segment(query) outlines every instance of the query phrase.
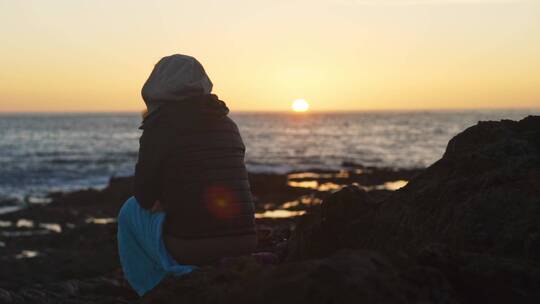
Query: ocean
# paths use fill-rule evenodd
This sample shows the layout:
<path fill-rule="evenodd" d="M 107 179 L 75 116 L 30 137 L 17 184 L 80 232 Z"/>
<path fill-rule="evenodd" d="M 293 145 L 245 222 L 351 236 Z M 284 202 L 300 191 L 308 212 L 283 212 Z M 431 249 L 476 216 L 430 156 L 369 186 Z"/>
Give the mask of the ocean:
<path fill-rule="evenodd" d="M 402 168 L 426 167 L 441 157 L 450 138 L 480 120 L 521 119 L 530 114 L 540 114 L 540 109 L 530 110 L 444 111 L 330 113 L 234 113 L 230 116 L 237 122 L 246 144 L 246 164 L 251 172 L 278 172 L 283 173 L 295 170 L 324 169 L 340 169 L 345 161 L 370 166 Z M 98 188 L 104 187 L 112 176 L 132 175 L 137 157 L 140 117 L 139 113 L 89 113 L 85 114 L 0 114 L 0 201 L 19 201 L 29 198 L 36 200 L 52 191 L 66 191 L 91 187 Z"/>

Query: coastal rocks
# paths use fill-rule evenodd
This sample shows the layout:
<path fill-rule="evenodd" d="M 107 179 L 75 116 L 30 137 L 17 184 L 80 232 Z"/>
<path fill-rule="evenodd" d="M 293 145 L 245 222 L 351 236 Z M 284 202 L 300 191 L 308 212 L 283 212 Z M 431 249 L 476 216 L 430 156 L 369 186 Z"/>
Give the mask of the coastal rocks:
<path fill-rule="evenodd" d="M 439 270 L 447 278 L 461 303 L 540 303 L 540 269 L 536 263 L 521 259 L 510 259 L 491 255 L 466 252 L 456 252 L 441 244 L 432 244 L 420 250 L 414 259 L 410 259 L 409 262 Z"/>
<path fill-rule="evenodd" d="M 425 267 L 412 267 L 408 269 L 399 269 L 377 253 L 366 251 L 340 251 L 328 258 L 302 261 L 297 263 L 287 263 L 265 271 L 248 281 L 246 288 L 249 292 L 237 292 L 232 294 L 231 298 L 234 303 L 360 303 L 455 303 L 452 289 L 444 277 L 437 270 Z"/>
<path fill-rule="evenodd" d="M 367 192 L 356 186 L 347 186 L 325 199 L 319 209 L 312 208 L 309 215 L 300 219 L 294 232 L 288 242 L 288 260 L 299 260 L 303 259 L 328 256 L 339 249 L 346 248 L 355 248 L 354 240 L 357 234 L 350 230 L 351 224 L 367 220 L 372 213 L 376 211 L 377 205 Z"/>
<path fill-rule="evenodd" d="M 95 278 L 78 280 L 72 280 L 61 282 L 38 284 L 28 288 L 23 288 L 17 291 L 8 291 L 0 288 L 0 303 L 5 304 L 23 304 L 27 303 L 38 304 L 58 303 L 75 304 L 98 303 L 129 303 L 137 299 L 137 295 L 128 288 L 123 282 L 121 278 L 121 273 L 110 274 L 108 277 L 103 276 Z"/>
<path fill-rule="evenodd" d="M 482 122 L 464 131 L 451 140 L 442 159 L 432 165 L 402 188 L 380 202 L 373 203 L 366 194 L 350 188 L 346 188 L 334 194 L 323 202 L 319 211 L 303 218 L 289 240 L 289 260 L 295 260 L 313 257 L 326 257 L 343 248 L 375 250 L 398 264 L 420 265 L 436 269 L 448 280 L 455 291 L 459 302 L 470 303 L 486 302 L 495 303 L 539 303 L 540 299 L 540 117 L 528 117 L 520 121 Z"/>
<path fill-rule="evenodd" d="M 0 288 L 8 290 L 16 290 L 37 284 L 42 284 L 78 278 L 96 277 L 114 271 L 120 267 L 118 257 L 116 243 L 116 224 L 88 224 L 57 234 L 26 236 L 8 240 L 0 258 Z M 22 250 L 34 254 L 26 256 L 19 254 Z"/>
<path fill-rule="evenodd" d="M 111 178 L 109 186 L 102 190 L 89 189 L 66 193 L 52 193 L 49 198 L 53 201 L 48 204 L 31 205 L 27 208 L 10 213 L 0 215 L 0 285 L 2 300 L 11 299 L 9 303 L 88 303 L 90 297 L 96 302 L 104 303 L 109 302 L 118 303 L 120 299 L 111 300 L 110 292 L 125 291 L 124 300 L 133 296 L 131 289 L 125 284 L 115 289 L 99 278 L 117 280 L 111 273 L 120 270 L 115 239 L 116 233 L 115 217 L 123 203 L 131 194 L 132 177 L 125 178 Z M 258 210 L 265 210 L 265 203 L 273 203 L 277 208 L 286 203 L 292 206 L 291 201 L 298 200 L 297 210 L 307 210 L 313 204 L 304 204 L 303 196 L 317 190 L 289 186 L 287 174 L 277 175 L 251 174 L 254 195 L 259 198 Z M 261 235 L 258 251 L 267 251 L 275 253 L 281 258 L 286 255 L 287 245 L 291 230 L 296 224 L 296 218 L 257 218 L 258 231 Z M 77 286 L 77 292 L 51 291 L 66 286 L 73 286 Z M 92 292 L 82 286 L 95 286 Z M 54 231 L 44 228 L 45 225 L 52 227 Z M 36 291 L 40 291 L 44 298 L 40 298 Z"/>
<path fill-rule="evenodd" d="M 330 257 L 264 267 L 247 258 L 243 258 L 223 269 L 204 269 L 179 279 L 166 281 L 144 299 L 143 303 L 297 303 L 456 303 L 452 288 L 438 270 L 427 267 L 408 267 L 398 268 L 377 253 L 366 251 L 340 251 Z"/>
<path fill-rule="evenodd" d="M 540 261 L 540 116 L 530 116 L 520 121 L 482 122 L 462 132 L 450 141 L 443 158 L 428 168 L 404 188 L 395 192 L 391 197 L 383 202 L 369 224 L 371 237 L 361 240 L 361 247 L 391 251 L 399 248 L 412 251 L 432 243 L 446 244 L 454 251 L 465 251 L 511 258 Z M 357 229 L 366 227 L 360 224 Z"/>
<path fill-rule="evenodd" d="M 320 211 L 301 221 L 291 238 L 292 256 L 327 255 L 341 248 L 361 248 L 392 253 L 399 251 L 415 254 L 420 249 L 433 244 L 443 244 L 455 252 L 483 253 L 502 257 L 540 261 L 540 116 L 530 116 L 521 121 L 481 122 L 459 134 L 450 141 L 443 158 L 412 179 L 407 185 L 376 204 L 372 202 L 367 194 L 352 188 L 346 188 L 334 194 L 323 202 Z M 312 246 L 323 246 L 323 249 L 312 250 Z M 301 251 L 313 253 L 309 254 L 297 254 Z"/>
<path fill-rule="evenodd" d="M 529 117 L 521 121 L 483 122 L 466 130 L 450 141 L 443 158 L 415 177 L 413 172 L 402 174 L 388 172 L 372 178 L 375 184 L 400 179 L 412 179 L 407 186 L 395 192 L 366 191 L 367 187 L 347 186 L 332 194 L 312 189 L 290 187 L 291 176 L 251 174 L 254 195 L 258 197 L 258 210 L 266 210 L 265 204 L 284 205 L 289 199 L 315 191 L 324 199 L 322 204 L 298 204 L 293 206 L 309 212 L 300 218 L 257 218 L 262 250 L 277 253 L 283 260 L 276 265 L 263 265 L 251 256 L 235 258 L 221 265 L 207 266 L 184 277 L 167 279 L 140 301 L 144 303 L 473 303 L 540 303 L 540 117 Z M 123 280 L 116 249 L 114 216 L 131 191 L 131 178 L 114 178 L 104 191 L 88 190 L 52 195 L 52 204 L 32 207 L 0 216 L 0 220 L 13 226 L 20 219 L 42 223 L 59 223 L 62 232 L 0 239 L 0 303 L 126 303 L 136 300 L 136 296 Z M 315 180 L 320 184 L 332 182 L 342 186 L 352 181 L 368 186 L 369 170 L 358 165 L 353 174 L 320 172 L 310 175 L 295 173 L 294 182 Z M 8 227 L 18 231 L 28 227 Z"/>

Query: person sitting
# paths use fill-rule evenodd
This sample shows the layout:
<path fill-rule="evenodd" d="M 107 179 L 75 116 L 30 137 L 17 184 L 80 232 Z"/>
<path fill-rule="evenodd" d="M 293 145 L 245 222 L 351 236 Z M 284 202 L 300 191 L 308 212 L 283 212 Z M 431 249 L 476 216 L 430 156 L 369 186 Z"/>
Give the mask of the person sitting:
<path fill-rule="evenodd" d="M 157 64 L 142 89 L 142 96 L 147 107 L 147 113 L 143 119 L 138 160 L 135 168 L 134 195 L 123 205 L 118 218 L 118 237 L 120 258 L 127 280 L 141 296 L 156 285 L 168 274 L 182 275 L 193 270 L 195 266 L 216 262 L 221 258 L 249 254 L 255 250 L 257 243 L 254 220 L 254 209 L 248 176 L 244 161 L 245 146 L 236 124 L 228 115 L 229 110 L 224 102 L 212 93 L 212 84 L 202 65 L 194 57 L 178 54 L 162 58 Z"/>

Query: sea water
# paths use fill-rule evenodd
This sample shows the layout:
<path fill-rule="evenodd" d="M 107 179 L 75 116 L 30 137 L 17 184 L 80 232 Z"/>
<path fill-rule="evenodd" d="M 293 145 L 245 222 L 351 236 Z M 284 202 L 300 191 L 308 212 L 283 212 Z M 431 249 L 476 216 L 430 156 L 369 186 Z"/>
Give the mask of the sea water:
<path fill-rule="evenodd" d="M 402 168 L 426 167 L 441 157 L 450 138 L 481 120 L 521 119 L 528 115 L 540 114 L 540 110 L 446 111 L 327 113 L 232 113 L 231 117 L 237 122 L 246 145 L 246 164 L 251 172 L 283 172 L 312 169 L 340 169 L 345 161 L 370 166 Z M 107 184 L 111 176 L 121 176 L 133 174 L 141 132 L 138 128 L 141 119 L 138 113 L 90 113 L 86 114 L 0 114 L 0 202 L 12 198 L 18 200 L 28 197 L 38 197 L 52 191 L 64 191 L 92 187 L 100 188 Z"/>

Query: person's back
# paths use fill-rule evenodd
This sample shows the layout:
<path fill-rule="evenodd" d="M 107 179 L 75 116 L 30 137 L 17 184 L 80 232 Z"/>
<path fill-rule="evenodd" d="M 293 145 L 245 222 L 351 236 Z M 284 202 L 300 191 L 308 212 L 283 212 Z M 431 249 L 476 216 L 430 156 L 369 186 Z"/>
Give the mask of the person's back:
<path fill-rule="evenodd" d="M 134 191 L 136 199 L 143 208 L 152 209 L 157 203 L 166 215 L 164 227 L 165 243 L 172 255 L 181 263 L 199 264 L 213 261 L 220 257 L 244 254 L 255 250 L 254 209 L 244 159 L 245 148 L 236 125 L 228 116 L 228 107 L 214 95 L 210 94 L 212 85 L 201 66 L 194 58 L 181 55 L 174 55 L 163 59 L 157 64 L 143 90 L 143 97 L 150 111 L 140 128 L 144 130 L 140 140 L 139 160 L 136 167 Z"/>

